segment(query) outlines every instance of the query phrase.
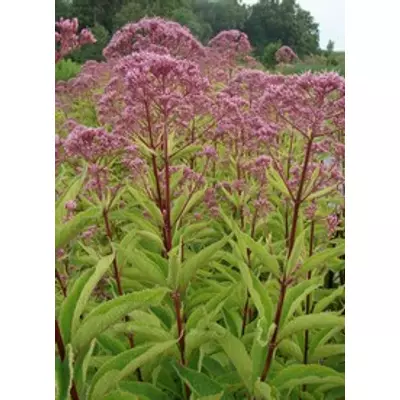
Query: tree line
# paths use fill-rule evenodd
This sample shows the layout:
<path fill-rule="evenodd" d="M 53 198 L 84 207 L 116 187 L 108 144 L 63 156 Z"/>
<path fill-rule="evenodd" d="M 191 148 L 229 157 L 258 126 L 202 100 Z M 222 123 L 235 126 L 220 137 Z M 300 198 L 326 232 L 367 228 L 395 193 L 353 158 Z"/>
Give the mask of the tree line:
<path fill-rule="evenodd" d="M 55 0 L 55 17 L 57 21 L 61 17 L 66 18 L 77 17 L 82 28 L 90 28 L 98 41 L 95 45 L 87 46 L 71 56 L 74 61 L 83 62 L 89 59 L 102 60 L 102 50 L 108 42 L 114 32 L 129 22 L 134 22 L 144 17 L 159 16 L 173 20 L 188 27 L 195 36 L 204 43 L 221 31 L 231 29 L 238 29 L 246 33 L 254 48 L 254 55 L 260 59 L 265 58 L 271 50 L 281 45 L 288 45 L 296 52 L 299 57 L 320 52 L 319 43 L 319 27 L 310 12 L 302 9 L 296 0 L 260 0 L 255 4 L 250 6 L 245 4 L 240 0 Z"/>

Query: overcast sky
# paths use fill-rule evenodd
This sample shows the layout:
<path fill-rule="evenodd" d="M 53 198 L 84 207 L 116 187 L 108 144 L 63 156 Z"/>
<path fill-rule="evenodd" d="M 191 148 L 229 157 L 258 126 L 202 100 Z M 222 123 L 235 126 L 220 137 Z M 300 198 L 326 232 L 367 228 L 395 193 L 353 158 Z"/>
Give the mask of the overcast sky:
<path fill-rule="evenodd" d="M 296 0 L 302 8 L 310 12 L 319 24 L 320 34 L 320 44 L 321 48 L 325 48 L 330 39 L 335 42 L 335 50 L 342 51 L 345 49 L 345 38 L 344 34 L 345 18 L 345 0 Z M 244 3 L 249 4 L 254 4 L 258 2 L 258 0 L 243 0 Z"/>

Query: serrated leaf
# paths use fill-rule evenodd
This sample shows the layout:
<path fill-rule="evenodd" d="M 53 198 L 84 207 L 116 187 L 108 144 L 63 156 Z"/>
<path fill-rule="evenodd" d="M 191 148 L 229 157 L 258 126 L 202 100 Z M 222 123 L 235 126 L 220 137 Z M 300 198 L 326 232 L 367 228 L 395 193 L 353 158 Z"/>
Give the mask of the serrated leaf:
<path fill-rule="evenodd" d="M 279 343 L 278 348 L 286 357 L 290 358 L 294 358 L 296 361 L 301 362 L 303 361 L 303 354 L 301 349 L 296 343 L 291 340 L 287 339 L 284 339 Z"/>
<path fill-rule="evenodd" d="M 94 224 L 100 215 L 102 211 L 97 207 L 93 207 L 77 214 L 70 220 L 65 223 L 61 223 L 56 225 L 55 239 L 55 248 L 57 249 L 62 248 L 66 245 L 87 227 Z"/>
<path fill-rule="evenodd" d="M 328 345 L 319 346 L 314 350 L 310 357 L 310 362 L 312 363 L 316 363 L 320 360 L 328 357 L 346 353 L 345 352 L 345 345 L 343 344 L 326 344 Z"/>
<path fill-rule="evenodd" d="M 75 200 L 79 193 L 84 183 L 86 176 L 87 169 L 85 168 L 81 176 L 79 176 L 73 180 L 71 184 L 64 194 L 60 197 L 56 203 L 55 212 L 55 218 L 56 224 L 62 223 L 63 219 L 67 214 L 67 211 L 65 207 L 65 203 L 71 200 Z"/>
<path fill-rule="evenodd" d="M 275 257 L 268 252 L 267 248 L 259 243 L 254 241 L 250 236 L 243 234 L 242 233 L 242 237 L 246 244 L 250 249 L 258 258 L 261 262 L 267 271 L 271 272 L 275 277 L 280 277 L 280 271 L 279 264 Z"/>
<path fill-rule="evenodd" d="M 307 201 L 311 201 L 318 198 L 322 197 L 332 192 L 337 189 L 337 184 L 330 186 L 320 190 L 307 196 Z"/>
<path fill-rule="evenodd" d="M 152 306 L 160 304 L 169 289 L 165 288 L 157 288 L 153 289 L 149 289 L 134 293 L 124 295 L 112 300 L 106 302 L 98 306 L 93 310 L 89 314 L 81 324 L 72 341 L 73 347 L 78 350 L 87 345 L 90 341 L 115 323 L 130 312 L 142 306 Z"/>
<path fill-rule="evenodd" d="M 196 395 L 201 396 L 209 396 L 213 395 L 222 394 L 224 391 L 223 387 L 203 373 L 194 370 L 180 365 L 177 362 L 172 363 L 173 367 L 178 374 L 180 378 L 188 384 L 190 388 Z"/>
<path fill-rule="evenodd" d="M 307 296 L 317 289 L 321 284 L 321 278 L 317 277 L 302 282 L 288 289 L 286 295 L 282 311 L 281 322 L 281 326 L 283 327 L 287 321 L 291 318 L 298 309 L 301 306 L 302 302 L 306 300 Z"/>
<path fill-rule="evenodd" d="M 254 394 L 255 394 L 257 400 L 273 400 L 272 391 L 270 386 L 266 383 L 259 380 L 257 380 L 255 384 L 254 390 Z"/>
<path fill-rule="evenodd" d="M 149 383 L 141 382 L 123 381 L 119 383 L 119 387 L 123 390 L 139 396 L 140 398 L 144 396 L 150 400 L 168 400 L 170 399 L 167 394 L 162 391 L 154 385 Z"/>
<path fill-rule="evenodd" d="M 151 201 L 144 196 L 137 190 L 130 186 L 128 189 L 131 194 L 140 204 L 152 217 L 154 221 L 155 222 L 156 222 L 159 227 L 163 226 L 164 222 L 163 216 L 162 216 L 161 212 L 155 203 Z"/>
<path fill-rule="evenodd" d="M 152 346 L 148 345 L 137 346 L 122 353 L 114 357 L 104 364 L 96 373 L 92 380 L 90 389 L 88 393 L 88 400 L 96 400 L 101 398 L 111 390 L 125 377 L 147 362 L 153 359 L 178 342 L 175 339 L 167 342 L 158 343 Z"/>
<path fill-rule="evenodd" d="M 286 270 L 288 275 L 290 275 L 295 268 L 299 260 L 301 254 L 304 249 L 304 241 L 305 231 L 303 230 L 296 239 L 290 257 L 289 257 Z"/>
<path fill-rule="evenodd" d="M 135 273 L 135 270 L 139 271 L 144 278 L 145 278 L 147 282 L 155 284 L 164 285 L 166 284 L 166 278 L 161 270 L 156 263 L 155 263 L 141 251 L 136 249 L 128 248 L 124 248 L 117 244 L 114 244 L 118 254 L 122 254 L 126 261 L 129 261 L 133 266 L 129 268 L 124 268 L 122 272 L 122 276 L 130 278 L 130 272 Z M 133 275 L 133 279 L 137 278 L 137 276 Z"/>
<path fill-rule="evenodd" d="M 198 269 L 207 265 L 215 255 L 215 253 L 219 250 L 230 240 L 230 236 L 224 238 L 217 242 L 207 247 L 191 257 L 183 264 L 181 278 L 181 286 L 185 288 L 189 283 L 192 278 L 196 273 Z"/>
<path fill-rule="evenodd" d="M 328 367 L 319 365 L 291 365 L 279 371 L 271 381 L 271 385 L 275 386 L 281 390 L 287 389 L 304 384 L 318 383 L 325 378 L 333 378 L 344 385 L 344 375 Z"/>
<path fill-rule="evenodd" d="M 327 249 L 321 252 L 317 253 L 305 260 L 303 264 L 296 273 L 295 275 L 298 276 L 317 268 L 322 268 L 326 262 L 331 259 L 340 256 L 344 254 L 344 245 L 340 245 L 332 249 Z"/>
<path fill-rule="evenodd" d="M 68 294 L 61 305 L 58 319 L 61 333 L 64 343 L 69 343 L 71 335 L 71 325 L 74 311 L 81 292 L 92 274 L 92 270 L 88 270 L 83 272 L 79 278 L 75 282 Z"/>
<path fill-rule="evenodd" d="M 114 391 L 104 397 L 103 396 L 103 400 L 140 400 L 138 396 L 135 395 L 125 391 L 119 390 L 115 390 L 117 391 Z"/>
<path fill-rule="evenodd" d="M 71 345 L 68 344 L 66 347 L 66 358 L 61 362 L 58 358 L 56 361 L 56 369 L 57 395 L 57 400 L 69 400 L 69 393 L 72 386 L 73 380 L 73 370 L 74 372 L 73 363 L 73 351 Z"/>
<path fill-rule="evenodd" d="M 323 311 L 334 301 L 339 297 L 340 297 L 344 296 L 344 292 L 345 290 L 344 286 L 340 286 L 331 293 L 331 294 L 317 302 L 314 308 L 314 313 L 319 313 Z"/>
<path fill-rule="evenodd" d="M 79 297 L 76 303 L 71 323 L 71 332 L 72 338 L 76 331 L 80 322 L 80 317 L 84 311 L 86 306 L 93 291 L 105 273 L 106 273 L 114 259 L 115 255 L 111 254 L 100 259 L 96 266 L 94 271 L 82 289 Z"/>
<path fill-rule="evenodd" d="M 214 323 L 213 328 L 219 335 L 217 341 L 231 361 L 245 386 L 251 392 L 253 387 L 252 380 L 252 362 L 248 354 L 244 345 L 239 338 L 237 338 L 230 333 L 229 331 L 218 325 Z"/>
<path fill-rule="evenodd" d="M 297 332 L 304 330 L 308 330 L 320 328 L 335 327 L 344 327 L 345 323 L 344 317 L 326 313 L 321 313 L 319 314 L 313 314 L 300 316 L 295 318 L 291 321 L 279 332 L 278 337 L 278 341 L 279 341 L 292 335 Z"/>

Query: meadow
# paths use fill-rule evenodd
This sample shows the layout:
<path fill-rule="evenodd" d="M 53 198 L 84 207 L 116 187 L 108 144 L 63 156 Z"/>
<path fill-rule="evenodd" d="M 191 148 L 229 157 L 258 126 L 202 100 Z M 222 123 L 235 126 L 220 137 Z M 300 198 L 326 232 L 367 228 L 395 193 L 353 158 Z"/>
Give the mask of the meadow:
<path fill-rule="evenodd" d="M 344 146 L 345 78 L 335 72 L 282 74 L 265 71 L 251 55 L 252 47 L 246 35 L 236 30 L 222 31 L 204 46 L 184 26 L 159 18 L 146 18 L 118 29 L 103 51 L 105 62 L 89 61 L 78 67 L 64 59 L 71 51 L 96 41 L 88 29 L 78 32 L 78 20 L 60 20 L 56 25 L 56 67 L 61 75 L 56 82 L 55 149 L 56 192 L 55 211 L 55 338 L 56 398 L 60 400 L 287 400 L 344 400 L 345 301 L 344 222 Z"/>

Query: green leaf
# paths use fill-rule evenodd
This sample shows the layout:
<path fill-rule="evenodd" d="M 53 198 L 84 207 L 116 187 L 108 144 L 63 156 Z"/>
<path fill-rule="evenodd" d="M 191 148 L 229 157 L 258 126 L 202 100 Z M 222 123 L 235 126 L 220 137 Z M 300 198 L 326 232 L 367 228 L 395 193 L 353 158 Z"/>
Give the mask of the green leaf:
<path fill-rule="evenodd" d="M 279 341 L 292 335 L 297 332 L 304 330 L 309 330 L 318 328 L 339 327 L 344 327 L 345 322 L 344 317 L 326 313 L 321 313 L 319 314 L 315 314 L 305 315 L 297 317 L 291 321 L 279 332 L 278 337 L 278 341 Z"/>
<path fill-rule="evenodd" d="M 288 275 L 290 275 L 295 268 L 299 260 L 301 254 L 304 248 L 304 239 L 305 231 L 301 232 L 297 238 L 296 238 L 294 246 L 288 261 L 286 270 Z"/>
<path fill-rule="evenodd" d="M 246 285 L 252 299 L 258 311 L 260 316 L 265 318 L 266 323 L 267 327 L 272 323 L 273 313 L 273 304 L 266 290 L 261 283 L 257 277 L 255 277 L 251 270 L 244 263 L 239 261 L 238 264 L 241 272 L 242 278 Z"/>
<path fill-rule="evenodd" d="M 88 344 L 89 342 L 130 312 L 140 307 L 156 305 L 160 304 L 169 289 L 165 288 L 156 288 L 154 289 L 149 289 L 121 296 L 117 298 L 106 302 L 96 307 L 84 320 L 75 335 L 72 342 L 74 349 L 78 350 Z"/>
<path fill-rule="evenodd" d="M 271 384 L 280 390 L 288 389 L 305 384 L 314 384 L 330 382 L 334 382 L 340 385 L 344 385 L 344 376 L 331 368 L 319 365 L 291 365 L 279 371 L 271 381 Z"/>
<path fill-rule="evenodd" d="M 339 297 L 340 297 L 344 296 L 344 292 L 345 290 L 344 286 L 340 286 L 331 293 L 331 294 L 317 302 L 317 303 L 314 308 L 314 313 L 319 313 L 323 311 L 334 301 Z"/>
<path fill-rule="evenodd" d="M 290 197 L 290 194 L 286 185 L 277 171 L 276 171 L 272 168 L 270 168 L 267 172 L 267 176 L 272 186 L 288 197 Z"/>
<path fill-rule="evenodd" d="M 325 263 L 334 258 L 340 256 L 344 254 L 344 243 L 332 249 L 330 248 L 323 251 L 315 254 L 307 259 L 296 273 L 295 275 L 298 276 L 315 269 L 324 267 Z"/>
<path fill-rule="evenodd" d="M 207 247 L 187 260 L 183 265 L 181 277 L 182 277 L 181 282 L 182 287 L 186 288 L 190 281 L 195 274 L 198 269 L 207 265 L 216 254 L 216 252 L 222 248 L 229 240 L 231 236 L 228 236 L 217 242 Z"/>
<path fill-rule="evenodd" d="M 111 253 L 111 255 L 103 257 L 97 264 L 94 271 L 87 282 L 83 288 L 77 301 L 71 323 L 71 335 L 73 336 L 77 329 L 80 322 L 80 318 L 85 309 L 86 306 L 93 291 L 105 273 L 106 273 L 114 259 L 115 255 Z"/>
<path fill-rule="evenodd" d="M 156 234 L 152 232 L 140 230 L 136 232 L 139 237 L 146 240 L 148 242 L 155 246 L 156 249 L 161 252 L 164 248 L 164 245 L 162 239 Z"/>
<path fill-rule="evenodd" d="M 177 248 L 175 248 L 170 251 L 169 258 L 169 263 L 167 283 L 169 288 L 173 289 L 177 289 L 179 285 L 179 281 L 181 269 L 181 259 L 182 255 L 181 251 L 182 247 L 182 243 L 180 243 Z"/>
<path fill-rule="evenodd" d="M 63 219 L 67 214 L 67 211 L 65 207 L 65 203 L 71 200 L 75 200 L 79 193 L 84 183 L 86 176 L 87 169 L 86 167 L 81 176 L 79 176 L 73 180 L 71 184 L 63 196 L 60 197 L 56 203 L 55 212 L 55 218 L 56 224 L 62 223 Z"/>
<path fill-rule="evenodd" d="M 178 374 L 180 378 L 188 384 L 190 388 L 196 395 L 201 396 L 209 396 L 213 395 L 222 394 L 224 391 L 223 387 L 203 373 L 195 371 L 195 370 L 181 366 L 176 361 L 171 364 Z"/>
<path fill-rule="evenodd" d="M 166 285 L 166 278 L 161 270 L 157 264 L 155 263 L 141 251 L 133 248 L 124 248 L 120 245 L 114 244 L 118 254 L 122 255 L 126 261 L 132 264 L 132 267 L 124 268 L 122 272 L 122 276 L 129 278 L 131 278 L 130 272 L 132 271 L 135 274 L 136 271 L 140 272 L 140 276 L 142 276 L 145 280 L 147 282 L 160 285 Z M 132 278 L 136 280 L 137 275 L 133 275 Z"/>
<path fill-rule="evenodd" d="M 55 239 L 55 248 L 57 249 L 62 248 L 66 245 L 87 227 L 94 224 L 97 220 L 101 213 L 101 209 L 97 207 L 93 207 L 86 210 L 75 215 L 72 219 L 65 223 L 61 223 L 56 225 Z"/>
<path fill-rule="evenodd" d="M 73 315 L 76 305 L 76 304 L 83 289 L 90 278 L 92 273 L 91 269 L 83 272 L 75 282 L 68 294 L 61 305 L 58 319 L 61 333 L 64 343 L 69 343 L 71 335 L 71 327 Z"/>
<path fill-rule="evenodd" d="M 137 396 L 128 392 L 123 391 L 119 390 L 116 390 L 107 395 L 108 396 L 103 397 L 103 400 L 139 400 L 141 399 Z"/>
<path fill-rule="evenodd" d="M 167 394 L 166 394 L 154 385 L 149 383 L 128 381 L 120 382 L 119 387 L 123 390 L 139 396 L 139 398 L 145 397 L 151 400 L 168 400 L 170 399 Z"/>
<path fill-rule="evenodd" d="M 219 335 L 217 341 L 231 361 L 239 375 L 242 381 L 248 390 L 252 391 L 253 386 L 252 381 L 252 362 L 248 354 L 244 345 L 239 338 L 237 338 L 233 335 L 227 330 L 220 326 L 214 323 L 213 328 Z"/>
<path fill-rule="evenodd" d="M 279 264 L 275 257 L 269 253 L 266 246 L 254 241 L 250 236 L 243 234 L 242 233 L 242 237 L 246 244 L 250 249 L 259 259 L 266 270 L 272 273 L 275 277 L 279 278 L 281 274 L 280 273 L 280 269 Z"/>
<path fill-rule="evenodd" d="M 307 196 L 307 201 L 311 201 L 317 198 L 323 197 L 324 196 L 332 192 L 337 189 L 337 184 L 336 184 L 329 187 L 327 187 Z"/>
<path fill-rule="evenodd" d="M 255 397 L 256 395 L 257 400 L 273 400 L 272 392 L 271 388 L 267 383 L 263 382 L 262 382 L 258 379 L 255 384 L 254 391 Z"/>
<path fill-rule="evenodd" d="M 278 348 L 286 357 L 290 358 L 294 358 L 296 361 L 301 362 L 303 361 L 303 353 L 300 347 L 294 342 L 293 341 L 288 339 L 284 339 L 279 343 Z"/>
<path fill-rule="evenodd" d="M 311 363 L 315 363 L 319 362 L 319 360 L 333 356 L 343 354 L 345 353 L 345 345 L 343 344 L 326 344 L 328 345 L 319 346 L 314 350 L 310 357 L 310 361 Z"/>
<path fill-rule="evenodd" d="M 68 344 L 66 347 L 66 356 L 63 362 L 60 361 L 60 359 L 56 359 L 56 370 L 57 394 L 57 400 L 69 400 L 69 393 L 72 386 L 73 378 L 73 353 L 71 345 Z"/>
<path fill-rule="evenodd" d="M 158 226 L 163 226 L 164 222 L 161 212 L 155 203 L 150 200 L 143 195 L 137 190 L 130 186 L 128 189 L 131 194 L 140 204 L 151 216 Z"/>
<path fill-rule="evenodd" d="M 81 360 L 77 359 L 75 363 L 75 373 L 77 384 L 79 388 L 80 388 L 87 383 L 86 382 L 87 373 L 91 360 L 94 349 L 96 344 L 96 340 L 95 339 L 90 343 L 88 351 L 81 358 Z"/>
<path fill-rule="evenodd" d="M 152 360 L 170 348 L 178 342 L 174 339 L 169 341 L 155 344 L 152 346 L 150 345 L 138 346 L 132 349 L 126 351 L 114 357 L 103 365 L 97 372 L 93 378 L 88 395 L 88 400 L 96 400 L 101 398 L 116 386 L 119 382 L 144 364 Z"/>
<path fill-rule="evenodd" d="M 321 277 L 316 277 L 302 282 L 288 289 L 286 295 L 283 307 L 281 319 L 281 326 L 283 327 L 285 324 L 294 314 L 299 308 L 301 306 L 302 302 L 306 300 L 307 296 L 317 289 L 321 284 Z"/>

